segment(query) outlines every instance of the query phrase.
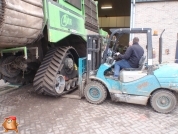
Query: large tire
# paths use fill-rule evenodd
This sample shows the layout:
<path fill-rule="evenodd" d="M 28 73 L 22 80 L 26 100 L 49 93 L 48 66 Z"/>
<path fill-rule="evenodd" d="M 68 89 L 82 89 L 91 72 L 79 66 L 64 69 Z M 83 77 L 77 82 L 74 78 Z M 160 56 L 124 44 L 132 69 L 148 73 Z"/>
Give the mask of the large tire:
<path fill-rule="evenodd" d="M 19 75 L 14 77 L 10 77 L 4 76 L 2 77 L 5 81 L 10 83 L 11 84 L 26 85 L 24 84 L 32 83 L 37 70 L 39 66 L 39 64 L 35 62 L 32 62 L 28 64 L 28 67 L 26 72 L 24 72 L 24 75 L 22 71 L 21 71 Z"/>
<path fill-rule="evenodd" d="M 93 81 L 88 84 L 86 86 L 84 90 L 84 94 L 87 101 L 93 104 L 100 104 L 106 99 L 107 95 L 107 90 L 101 83 L 94 81 Z"/>
<path fill-rule="evenodd" d="M 10 57 L 7 57 L 3 60 L 1 66 L 0 64 L 1 68 L 0 66 L 1 70 L 1 73 L 5 76 L 11 78 L 15 77 L 19 75 L 21 71 L 20 69 L 13 69 L 10 65 L 15 59 L 17 57 L 13 56 L 8 56 Z"/>
<path fill-rule="evenodd" d="M 150 101 L 152 108 L 156 111 L 160 113 L 168 113 L 174 110 L 175 107 L 177 103 L 177 99 L 175 95 L 176 94 L 174 94 L 170 91 L 162 89 L 161 90 L 155 91 L 152 95 Z"/>

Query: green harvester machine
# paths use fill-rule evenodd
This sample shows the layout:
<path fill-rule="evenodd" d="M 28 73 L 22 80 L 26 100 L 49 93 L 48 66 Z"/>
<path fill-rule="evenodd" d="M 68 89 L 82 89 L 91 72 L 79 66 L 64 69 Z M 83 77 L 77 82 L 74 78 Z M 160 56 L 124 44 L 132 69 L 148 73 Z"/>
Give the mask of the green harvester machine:
<path fill-rule="evenodd" d="M 0 0 L 0 55 L 1 53 L 0 62 L 0 74 L 1 79 L 12 84 L 25 84 L 33 81 L 34 89 L 38 94 L 44 94 L 53 96 L 57 96 L 69 92 L 77 87 L 78 81 L 78 59 L 86 56 L 87 35 L 101 35 L 106 38 L 107 34 L 108 33 L 99 28 L 98 17 L 97 2 L 90 0 Z"/>

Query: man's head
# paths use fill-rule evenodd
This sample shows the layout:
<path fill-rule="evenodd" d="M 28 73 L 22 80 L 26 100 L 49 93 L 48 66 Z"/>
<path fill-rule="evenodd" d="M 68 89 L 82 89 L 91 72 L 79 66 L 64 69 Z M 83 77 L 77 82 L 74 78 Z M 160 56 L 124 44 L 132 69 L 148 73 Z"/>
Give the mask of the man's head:
<path fill-rule="evenodd" d="M 134 37 L 133 39 L 133 43 L 138 43 L 139 42 L 139 38 L 138 37 Z"/>

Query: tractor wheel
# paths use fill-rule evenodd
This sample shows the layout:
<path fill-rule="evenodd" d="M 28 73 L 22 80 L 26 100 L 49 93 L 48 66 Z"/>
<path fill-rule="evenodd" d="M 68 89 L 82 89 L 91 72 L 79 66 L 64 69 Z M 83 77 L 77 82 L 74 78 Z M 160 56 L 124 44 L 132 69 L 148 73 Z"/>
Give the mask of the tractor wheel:
<path fill-rule="evenodd" d="M 175 106 L 176 106 L 177 100 L 176 96 L 170 91 L 166 90 L 159 90 L 155 92 L 154 92 L 151 97 L 150 101 L 152 108 L 156 111 L 160 113 L 168 113 L 174 110 Z"/>
<path fill-rule="evenodd" d="M 39 64 L 35 62 L 31 62 L 30 64 L 29 62 L 27 69 L 24 73 L 21 71 L 20 74 L 14 77 L 8 77 L 4 75 L 2 78 L 7 82 L 9 82 L 11 84 L 26 85 L 24 84 L 32 83 L 35 75 L 36 73 L 37 68 L 38 70 Z"/>
<path fill-rule="evenodd" d="M 15 60 L 16 57 L 14 56 L 10 56 L 8 57 L 3 60 L 1 66 L 0 64 L 1 68 L 1 73 L 5 76 L 11 78 L 12 78 L 19 75 L 21 71 L 22 70 L 13 68 L 13 64 L 12 66 L 14 60 Z"/>
<path fill-rule="evenodd" d="M 93 104 L 100 104 L 106 99 L 107 95 L 107 90 L 101 83 L 94 81 L 93 81 L 88 84 L 86 86 L 84 90 L 84 94 L 87 101 Z"/>

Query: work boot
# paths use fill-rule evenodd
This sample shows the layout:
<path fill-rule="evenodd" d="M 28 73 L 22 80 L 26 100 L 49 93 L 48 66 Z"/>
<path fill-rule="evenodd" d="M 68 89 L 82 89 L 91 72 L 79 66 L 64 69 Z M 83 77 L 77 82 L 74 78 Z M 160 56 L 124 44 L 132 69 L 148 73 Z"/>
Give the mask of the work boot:
<path fill-rule="evenodd" d="M 114 73 L 111 69 L 111 71 L 108 71 L 104 74 L 107 76 L 108 76 L 112 75 L 113 77 Z"/>

